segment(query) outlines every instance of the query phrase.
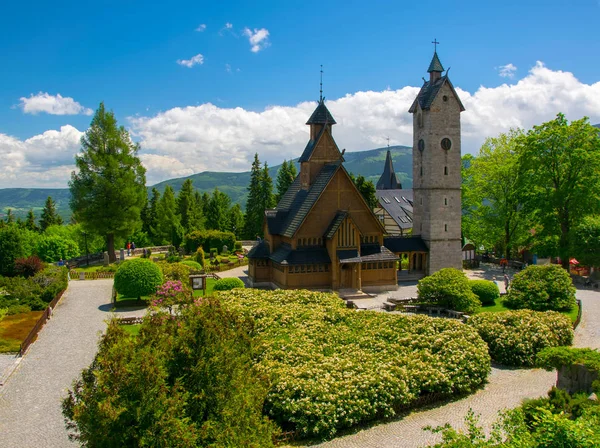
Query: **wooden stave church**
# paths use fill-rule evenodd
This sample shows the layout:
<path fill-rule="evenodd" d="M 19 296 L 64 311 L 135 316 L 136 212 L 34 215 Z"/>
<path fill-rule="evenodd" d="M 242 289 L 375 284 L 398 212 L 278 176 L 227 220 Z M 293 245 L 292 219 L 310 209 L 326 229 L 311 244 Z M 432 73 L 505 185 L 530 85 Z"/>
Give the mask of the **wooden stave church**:
<path fill-rule="evenodd" d="M 384 246 L 385 229 L 357 189 L 343 165 L 343 153 L 339 149 L 332 135 L 332 127 L 336 123 L 321 97 L 317 107 L 306 124 L 310 126 L 310 139 L 300 159 L 300 172 L 275 209 L 265 211 L 264 228 L 264 237 L 249 253 L 249 283 L 254 287 L 290 289 L 305 288 L 310 289 L 337 290 L 350 289 L 376 292 L 397 289 L 396 261 L 398 257 Z"/>

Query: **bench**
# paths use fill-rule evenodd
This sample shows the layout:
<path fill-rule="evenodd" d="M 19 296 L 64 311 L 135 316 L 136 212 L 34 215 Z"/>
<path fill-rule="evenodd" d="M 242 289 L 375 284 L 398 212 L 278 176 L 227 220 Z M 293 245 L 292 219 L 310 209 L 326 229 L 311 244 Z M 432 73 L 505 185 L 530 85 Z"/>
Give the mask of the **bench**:
<path fill-rule="evenodd" d="M 397 305 L 393 303 L 388 302 L 384 302 L 382 305 L 383 309 L 387 311 L 393 311 L 396 309 Z"/>

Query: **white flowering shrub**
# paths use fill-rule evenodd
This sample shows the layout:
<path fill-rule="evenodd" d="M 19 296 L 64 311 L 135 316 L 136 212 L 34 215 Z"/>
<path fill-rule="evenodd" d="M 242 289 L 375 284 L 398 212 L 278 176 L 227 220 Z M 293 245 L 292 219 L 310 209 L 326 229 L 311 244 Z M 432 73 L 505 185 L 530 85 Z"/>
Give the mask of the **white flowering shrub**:
<path fill-rule="evenodd" d="M 520 310 L 495 313 L 484 312 L 471 317 L 467 324 L 476 329 L 484 340 L 488 344 L 491 357 L 498 363 L 515 366 L 534 366 L 538 352 L 547 347 L 567 346 L 572 344 L 573 338 L 572 324 L 568 316 L 554 311 L 540 312 L 528 310 Z"/>
<path fill-rule="evenodd" d="M 474 329 L 453 320 L 348 310 L 336 295 L 306 291 L 282 291 L 237 290 L 218 294 L 223 304 L 253 319 L 255 336 L 260 340 L 260 349 L 256 356 L 258 370 L 272 380 L 264 408 L 268 415 L 285 429 L 296 429 L 301 436 L 331 437 L 341 428 L 350 427 L 369 420 L 393 416 L 399 408 L 411 405 L 417 398 L 430 393 L 452 394 L 472 392 L 485 381 L 490 369 L 490 359 L 486 345 Z"/>

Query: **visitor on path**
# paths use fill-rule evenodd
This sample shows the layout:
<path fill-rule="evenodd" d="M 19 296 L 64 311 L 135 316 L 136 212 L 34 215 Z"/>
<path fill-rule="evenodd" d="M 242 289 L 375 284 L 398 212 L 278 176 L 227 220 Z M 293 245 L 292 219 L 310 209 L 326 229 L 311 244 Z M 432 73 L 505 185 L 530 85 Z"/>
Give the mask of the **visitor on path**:
<path fill-rule="evenodd" d="M 131 243 L 129 241 L 126 246 L 127 250 L 127 256 L 130 256 Z"/>
<path fill-rule="evenodd" d="M 133 242 L 131 243 L 132 255 L 134 255 L 135 247 L 135 243 Z"/>
<path fill-rule="evenodd" d="M 506 268 L 508 265 L 508 260 L 506 258 L 502 258 L 500 261 L 500 265 L 502 268 L 502 272 L 504 273 Z"/>
<path fill-rule="evenodd" d="M 504 274 L 504 278 L 505 290 L 507 293 L 510 285 L 510 280 L 507 274 Z"/>

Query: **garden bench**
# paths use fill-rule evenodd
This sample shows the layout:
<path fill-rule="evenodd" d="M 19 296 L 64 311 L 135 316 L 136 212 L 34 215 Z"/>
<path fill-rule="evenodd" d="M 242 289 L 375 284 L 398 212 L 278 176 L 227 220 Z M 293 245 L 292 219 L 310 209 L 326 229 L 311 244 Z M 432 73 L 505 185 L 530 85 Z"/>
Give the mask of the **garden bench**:
<path fill-rule="evenodd" d="M 445 311 L 448 315 L 448 317 L 457 319 L 461 318 L 464 314 L 465 313 L 453 310 L 447 309 Z"/>
<path fill-rule="evenodd" d="M 417 313 L 420 307 L 415 305 L 404 305 L 404 311 L 407 312 L 413 313 Z"/>
<path fill-rule="evenodd" d="M 428 314 L 435 314 L 439 316 L 441 316 L 441 312 L 445 309 L 441 307 L 426 307 Z"/>
<path fill-rule="evenodd" d="M 384 302 L 382 305 L 384 310 L 389 311 L 393 311 L 395 310 L 397 305 L 393 303 L 388 302 Z"/>

